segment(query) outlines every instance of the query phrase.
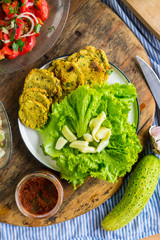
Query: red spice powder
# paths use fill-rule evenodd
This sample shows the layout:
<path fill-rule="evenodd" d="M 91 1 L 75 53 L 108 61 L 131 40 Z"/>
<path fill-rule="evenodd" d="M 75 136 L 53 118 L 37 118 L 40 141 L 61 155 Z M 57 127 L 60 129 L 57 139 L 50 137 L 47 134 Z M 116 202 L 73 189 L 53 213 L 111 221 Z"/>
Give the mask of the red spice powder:
<path fill-rule="evenodd" d="M 39 214 L 41 215 L 46 213 L 52 210 L 55 206 L 57 202 L 58 198 L 58 193 L 56 188 L 53 183 L 49 180 L 45 178 L 41 177 L 34 177 L 26 182 L 22 187 L 20 193 L 20 200 L 23 206 L 26 210 L 27 211 L 34 214 Z"/>

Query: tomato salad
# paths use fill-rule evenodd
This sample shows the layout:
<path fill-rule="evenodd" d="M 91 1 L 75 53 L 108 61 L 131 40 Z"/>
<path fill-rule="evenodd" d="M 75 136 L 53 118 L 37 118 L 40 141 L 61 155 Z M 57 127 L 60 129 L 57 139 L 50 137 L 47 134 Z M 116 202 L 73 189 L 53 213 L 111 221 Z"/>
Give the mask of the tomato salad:
<path fill-rule="evenodd" d="M 19 55 L 23 55 L 32 50 L 35 44 L 35 39 L 39 36 L 41 27 L 46 19 L 48 18 L 49 12 L 49 7 L 46 0 L 0 0 L 0 60 L 5 59 L 14 59 Z"/>

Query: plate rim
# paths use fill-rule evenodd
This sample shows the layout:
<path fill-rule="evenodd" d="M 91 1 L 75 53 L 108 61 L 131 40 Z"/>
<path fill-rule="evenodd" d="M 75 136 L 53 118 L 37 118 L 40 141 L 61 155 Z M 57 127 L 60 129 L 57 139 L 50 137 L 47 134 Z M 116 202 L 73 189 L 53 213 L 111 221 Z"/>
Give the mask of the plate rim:
<path fill-rule="evenodd" d="M 9 143 L 10 141 L 9 146 L 9 156 L 7 162 L 3 164 L 0 168 L 0 170 L 4 168 L 10 161 L 12 156 L 13 146 L 13 138 L 11 124 L 6 110 L 1 100 L 0 99 L 0 104 L 3 110 L 3 112 L 5 116 L 7 124 L 9 135 Z"/>

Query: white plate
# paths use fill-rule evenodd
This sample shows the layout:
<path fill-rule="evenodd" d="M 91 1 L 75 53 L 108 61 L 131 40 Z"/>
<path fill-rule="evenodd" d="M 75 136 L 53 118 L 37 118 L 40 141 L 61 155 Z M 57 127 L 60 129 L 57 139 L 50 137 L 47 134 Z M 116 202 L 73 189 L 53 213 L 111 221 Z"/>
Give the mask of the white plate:
<path fill-rule="evenodd" d="M 40 136 L 39 132 L 27 127 L 21 123 L 21 122 L 18 118 L 18 124 L 21 135 L 24 142 L 29 150 L 33 155 L 36 159 L 37 159 L 42 163 L 48 167 L 54 170 L 59 171 L 59 169 L 57 165 L 55 160 L 52 160 L 52 158 L 44 155 L 42 150 L 40 146 L 43 144 L 42 141 L 41 134 Z M 110 63 L 111 67 L 113 71 L 111 75 L 109 76 L 108 83 L 110 84 L 119 83 L 124 84 L 128 84 L 128 82 L 130 82 L 123 72 L 120 71 L 117 67 Z M 131 124 L 134 123 L 137 127 L 137 131 L 138 129 L 140 112 L 139 114 L 139 105 L 138 100 L 137 98 L 135 102 L 131 104 L 131 110 L 129 113 L 128 120 Z M 49 63 L 44 66 L 41 68 L 46 68 L 48 67 L 50 63 Z"/>

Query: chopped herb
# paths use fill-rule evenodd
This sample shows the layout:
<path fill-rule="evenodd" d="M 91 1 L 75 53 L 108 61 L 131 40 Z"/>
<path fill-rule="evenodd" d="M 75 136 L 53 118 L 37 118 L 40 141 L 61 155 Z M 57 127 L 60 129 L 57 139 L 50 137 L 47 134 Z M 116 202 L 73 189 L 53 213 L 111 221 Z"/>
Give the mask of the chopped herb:
<path fill-rule="evenodd" d="M 19 45 L 18 47 L 18 43 L 14 42 L 13 41 L 12 48 L 13 50 L 18 51 Z"/>
<path fill-rule="evenodd" d="M 3 0 L 4 3 L 9 3 L 13 1 L 10 0 Z"/>
<path fill-rule="evenodd" d="M 110 74 L 114 71 L 111 69 L 109 70 L 107 70 L 108 75 L 112 75 Z"/>
<path fill-rule="evenodd" d="M 23 47 L 25 43 L 26 42 L 24 42 L 20 39 L 18 39 L 17 42 L 21 52 L 23 51 Z"/>
<path fill-rule="evenodd" d="M 0 67 L 0 71 L 4 73 L 6 72 Z"/>
<path fill-rule="evenodd" d="M 10 14 L 11 13 L 15 13 L 15 9 L 11 7 L 9 7 Z"/>
<path fill-rule="evenodd" d="M 18 51 L 18 47 L 22 53 L 23 50 L 23 47 L 25 43 L 26 42 L 24 42 L 20 39 L 18 39 L 17 42 L 13 42 L 12 47 L 13 50 Z"/>
<path fill-rule="evenodd" d="M 47 29 L 51 32 L 53 28 L 54 31 L 55 29 L 55 27 L 53 26 Z"/>
<path fill-rule="evenodd" d="M 37 23 L 35 27 L 34 26 L 35 32 L 35 33 L 39 33 L 41 28 L 41 24 Z"/>
<path fill-rule="evenodd" d="M 66 85 L 66 88 L 70 87 L 70 83 L 66 83 L 65 87 Z"/>
<path fill-rule="evenodd" d="M 102 54 L 100 54 L 100 59 L 101 57 L 102 62 L 104 62 L 104 58 Z"/>
<path fill-rule="evenodd" d="M 10 41 L 13 42 L 14 38 L 14 34 L 11 34 L 10 37 Z"/>
<path fill-rule="evenodd" d="M 15 6 L 14 8 L 10 6 L 9 9 L 9 11 L 11 14 L 14 13 L 16 14 L 18 11 L 20 7 L 20 3 L 18 3 L 16 8 Z"/>
<path fill-rule="evenodd" d="M 6 150 L 7 146 L 7 143 L 4 143 L 3 145 L 3 149 L 4 147 Z"/>
<path fill-rule="evenodd" d="M 90 86 L 91 84 L 93 83 L 89 80 L 87 81 Z"/>

